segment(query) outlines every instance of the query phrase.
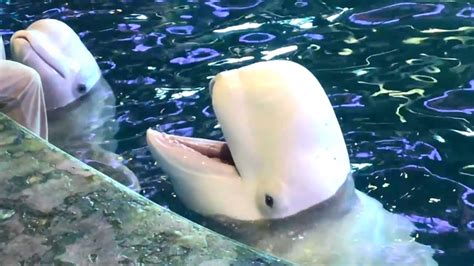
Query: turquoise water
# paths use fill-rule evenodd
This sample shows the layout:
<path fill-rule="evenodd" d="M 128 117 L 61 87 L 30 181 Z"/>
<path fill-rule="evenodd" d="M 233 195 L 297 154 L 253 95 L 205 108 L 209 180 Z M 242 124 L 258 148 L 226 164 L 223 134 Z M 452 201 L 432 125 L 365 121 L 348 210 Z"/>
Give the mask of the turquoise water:
<path fill-rule="evenodd" d="M 181 135 L 222 139 L 222 132 L 215 128 L 216 122 L 206 87 L 211 77 L 220 71 L 271 58 L 290 59 L 303 64 L 315 74 L 329 95 L 344 133 L 352 163 L 359 169 L 354 175 L 357 188 L 378 199 L 389 210 L 407 215 L 418 226 L 417 241 L 434 246 L 437 251 L 435 257 L 442 265 L 472 265 L 474 261 L 474 128 L 474 67 L 474 8 L 465 2 L 439 4 L 387 1 L 360 1 L 356 4 L 348 4 L 343 1 L 309 1 L 305 0 L 277 1 L 250 0 L 246 1 L 123 1 L 0 1 L 0 32 L 7 40 L 14 31 L 23 28 L 36 19 L 48 17 L 66 21 L 81 37 L 96 58 L 118 97 L 119 150 L 127 160 L 127 164 L 140 178 L 144 195 L 195 221 L 209 225 L 209 221 L 186 209 L 176 197 L 166 176 L 154 162 L 145 146 L 144 132 L 147 128 L 159 125 L 166 132 Z"/>

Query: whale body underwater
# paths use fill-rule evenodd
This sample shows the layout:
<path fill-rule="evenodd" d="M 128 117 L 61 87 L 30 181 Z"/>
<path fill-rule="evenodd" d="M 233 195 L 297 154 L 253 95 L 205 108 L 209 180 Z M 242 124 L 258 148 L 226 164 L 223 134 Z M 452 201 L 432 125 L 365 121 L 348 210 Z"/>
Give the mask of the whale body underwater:
<path fill-rule="evenodd" d="M 118 123 L 114 121 L 116 101 L 112 88 L 104 78 L 96 61 L 75 32 L 67 25 L 59 20 L 51 19 L 43 19 L 34 22 L 26 29 L 15 32 L 11 39 L 11 51 L 12 59 L 35 70 L 40 76 L 44 94 L 44 98 L 47 117 L 47 137 L 48 141 L 93 167 L 132 189 L 139 190 L 140 186 L 134 173 L 122 164 L 123 159 L 118 155 L 112 152 L 117 148 L 113 136 L 118 130 Z"/>
<path fill-rule="evenodd" d="M 326 93 L 312 73 L 299 64 L 290 61 L 277 60 L 256 63 L 236 69 L 219 73 L 210 83 L 209 88 L 215 113 L 226 141 L 219 141 L 170 135 L 149 129 L 147 133 L 147 142 L 152 155 L 170 179 L 179 199 L 190 209 L 200 214 L 211 218 L 234 231 L 233 237 L 249 245 L 303 265 L 438 265 L 433 258 L 434 250 L 429 246 L 418 243 L 411 235 L 416 228 L 406 217 L 386 211 L 380 202 L 355 189 L 348 154 L 342 132 Z"/>

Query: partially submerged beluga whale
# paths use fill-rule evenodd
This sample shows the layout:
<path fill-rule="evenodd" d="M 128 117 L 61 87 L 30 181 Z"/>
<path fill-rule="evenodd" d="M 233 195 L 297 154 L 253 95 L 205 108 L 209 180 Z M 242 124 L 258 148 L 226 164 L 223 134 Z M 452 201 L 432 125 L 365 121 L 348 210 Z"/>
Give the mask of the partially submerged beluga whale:
<path fill-rule="evenodd" d="M 113 137 L 118 129 L 118 125 L 115 119 L 115 96 L 110 86 L 102 75 L 97 63 L 75 32 L 63 22 L 52 19 L 43 19 L 32 23 L 27 29 L 18 31 L 11 37 L 11 49 L 12 59 L 36 70 L 39 74 L 43 88 L 45 107 L 47 111 L 47 139 L 55 145 L 120 182 L 135 190 L 139 189 L 138 179 L 128 168 L 123 165 L 120 156 L 112 152 L 117 147 Z"/>
<path fill-rule="evenodd" d="M 386 211 L 378 201 L 355 189 L 351 174 L 351 167 L 342 132 L 329 100 L 319 82 L 307 69 L 293 62 L 277 60 L 257 63 L 237 69 L 220 73 L 209 83 L 213 106 L 225 138 L 226 142 L 168 135 L 151 129 L 147 130 L 147 142 L 154 157 L 170 178 L 178 197 L 191 209 L 205 216 L 217 218 L 224 223 L 239 224 L 240 241 L 298 263 L 308 265 L 435 265 L 432 248 L 418 243 L 409 235 L 415 230 L 414 225 L 403 216 Z"/>

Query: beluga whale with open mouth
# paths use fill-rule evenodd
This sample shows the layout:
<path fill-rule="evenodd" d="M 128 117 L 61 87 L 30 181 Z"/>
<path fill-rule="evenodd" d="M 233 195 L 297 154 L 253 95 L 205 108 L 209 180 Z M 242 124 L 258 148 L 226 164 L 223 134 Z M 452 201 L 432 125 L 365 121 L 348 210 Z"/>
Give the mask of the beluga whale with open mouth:
<path fill-rule="evenodd" d="M 154 157 L 170 178 L 177 194 L 187 207 L 203 215 L 228 225 L 238 232 L 237 239 L 247 244 L 304 265 L 436 265 L 431 247 L 417 243 L 411 235 L 415 227 L 406 217 L 386 211 L 378 201 L 355 189 L 348 154 L 342 132 L 329 100 L 317 79 L 306 68 L 296 63 L 278 60 L 257 63 L 218 74 L 210 83 L 210 91 L 214 110 L 224 135 L 226 142 L 168 135 L 151 129 L 147 130 L 147 142 Z"/>
<path fill-rule="evenodd" d="M 104 78 L 96 61 L 75 32 L 66 24 L 58 20 L 50 19 L 42 19 L 33 23 L 26 29 L 15 32 L 11 39 L 11 49 L 12 59 L 33 69 L 39 74 L 43 88 L 47 120 L 42 127 L 47 127 L 48 133 L 45 137 L 53 144 L 106 174 L 125 185 L 135 190 L 139 190 L 138 179 L 132 171 L 122 164 L 123 159 L 112 151 L 117 147 L 113 137 L 119 127 L 115 119 L 115 96 L 109 84 Z"/>

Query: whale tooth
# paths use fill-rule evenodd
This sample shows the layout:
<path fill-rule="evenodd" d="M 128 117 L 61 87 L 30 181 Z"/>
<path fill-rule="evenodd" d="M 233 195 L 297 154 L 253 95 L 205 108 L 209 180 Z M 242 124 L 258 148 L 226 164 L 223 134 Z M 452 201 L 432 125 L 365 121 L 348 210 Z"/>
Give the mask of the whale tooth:
<path fill-rule="evenodd" d="M 182 146 L 187 147 L 184 145 L 180 142 L 172 135 L 162 132 L 158 132 L 162 138 L 168 142 L 170 144 Z"/>
<path fill-rule="evenodd" d="M 165 139 L 170 142 L 171 142 L 172 139 L 170 135 L 162 132 L 158 132 L 158 134 L 159 134 Z"/>

